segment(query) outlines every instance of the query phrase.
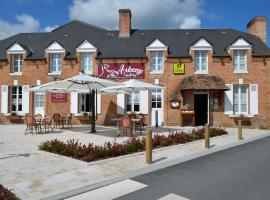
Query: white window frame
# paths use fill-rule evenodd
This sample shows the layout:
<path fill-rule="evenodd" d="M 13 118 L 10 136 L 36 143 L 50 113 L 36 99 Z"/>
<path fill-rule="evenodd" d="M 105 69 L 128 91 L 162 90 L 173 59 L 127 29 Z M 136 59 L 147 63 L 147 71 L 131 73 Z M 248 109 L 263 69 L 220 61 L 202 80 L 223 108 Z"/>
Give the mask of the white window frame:
<path fill-rule="evenodd" d="M 43 92 L 35 92 L 35 100 L 34 98 L 35 102 L 34 102 L 35 104 L 35 108 L 44 108 L 45 106 L 45 93 Z"/>
<path fill-rule="evenodd" d="M 164 51 L 162 50 L 151 50 L 150 53 L 150 74 L 163 74 L 164 70 L 164 64 L 165 66 L 164 57 Z M 161 59 L 162 57 L 162 64 L 161 68 L 163 69 L 158 69 L 159 64 L 158 62 L 158 58 L 161 58 L 157 55 L 160 53 L 162 54 Z M 154 56 L 154 63 L 152 63 L 152 54 L 156 54 Z"/>
<path fill-rule="evenodd" d="M 247 50 L 245 49 L 234 49 L 233 52 L 233 73 L 248 73 L 247 66 Z M 241 56 L 240 52 L 244 52 L 244 59 L 245 69 L 240 69 L 240 64 Z M 238 62 L 235 62 L 236 61 Z"/>
<path fill-rule="evenodd" d="M 50 64 L 49 75 L 61 75 L 62 71 L 62 53 L 49 53 Z M 56 61 L 55 71 L 52 71 L 52 68 L 53 60 L 57 60 Z M 53 56 L 57 56 L 55 57 L 53 59 Z"/>
<path fill-rule="evenodd" d="M 151 105 L 152 109 L 163 109 L 163 93 L 162 89 L 153 89 L 151 93 Z M 159 101 L 157 97 L 158 97 L 159 94 L 161 96 L 161 100 Z M 156 104 L 156 107 L 154 107 L 152 106 L 153 102 Z M 157 107 L 157 103 L 160 103 L 160 107 Z"/>
<path fill-rule="evenodd" d="M 208 50 L 194 50 L 194 64 L 195 74 L 208 74 Z M 204 71 L 202 68 L 202 57 L 203 59 L 202 53 L 206 53 L 206 68 Z M 199 61 L 198 65 L 199 69 L 197 69 L 197 65 L 196 61 L 197 55 L 195 54 L 199 54 L 198 59 L 199 57 Z"/>
<path fill-rule="evenodd" d="M 22 75 L 23 67 L 23 54 L 19 53 L 17 54 L 11 54 L 11 70 L 10 75 Z M 17 63 L 18 67 L 17 65 L 18 70 L 17 71 L 13 70 L 15 69 L 15 63 Z M 18 58 L 15 57 L 19 56 L 18 57 Z"/>
<path fill-rule="evenodd" d="M 126 102 L 125 100 L 126 104 L 126 109 L 125 109 L 127 113 L 133 112 L 132 111 L 132 106 L 135 113 L 140 113 L 141 106 L 140 103 L 140 92 L 133 92 L 135 93 L 126 94 Z M 135 111 L 135 105 L 138 105 L 139 110 Z M 128 111 L 128 106 L 129 104 L 131 109 L 129 110 Z"/>
<path fill-rule="evenodd" d="M 89 75 L 93 73 L 93 53 L 91 52 L 80 52 L 80 72 L 83 73 L 87 74 Z M 83 56 L 86 56 L 87 54 L 87 57 L 85 57 L 86 61 L 86 63 L 83 62 L 83 58 L 84 60 Z M 85 68 L 89 68 L 86 72 Z M 84 64 L 86 65 L 88 66 L 84 66 Z"/>
<path fill-rule="evenodd" d="M 11 88 L 10 97 L 10 112 L 21 113 L 23 110 L 23 103 L 22 101 L 23 97 L 22 90 L 22 86 L 12 86 Z M 13 100 L 15 97 L 15 104 L 16 110 L 12 110 Z M 13 94 L 13 88 L 16 88 L 16 94 Z M 21 87 L 21 94 L 19 94 L 19 88 Z M 19 110 L 19 104 L 21 104 L 21 110 Z M 21 99 L 20 100 L 19 95 L 21 95 Z"/>
<path fill-rule="evenodd" d="M 233 87 L 233 112 L 234 116 L 236 113 L 236 115 L 243 114 L 248 114 L 249 94 L 249 85 L 239 84 L 234 84 Z M 242 91 L 241 87 L 243 86 L 246 87 L 246 112 L 243 112 L 242 110 L 242 106 L 241 97 Z M 234 97 L 235 91 L 236 89 L 238 94 L 238 100 L 237 98 L 238 104 L 238 112 L 236 112 L 234 107 L 235 105 L 235 101 Z"/>

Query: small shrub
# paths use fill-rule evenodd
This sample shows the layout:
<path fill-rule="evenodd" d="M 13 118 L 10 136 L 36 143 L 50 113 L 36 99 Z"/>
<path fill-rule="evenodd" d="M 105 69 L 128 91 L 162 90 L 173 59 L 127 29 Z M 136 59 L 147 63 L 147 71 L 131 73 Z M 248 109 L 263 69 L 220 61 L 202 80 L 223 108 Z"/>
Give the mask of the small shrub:
<path fill-rule="evenodd" d="M 87 145 L 82 144 L 77 140 L 68 140 L 66 143 L 58 140 L 57 139 L 43 142 L 37 147 L 42 150 L 62 155 L 89 162 L 102 159 L 124 155 L 145 150 L 146 138 L 145 137 L 141 138 L 131 138 L 122 143 L 117 143 L 115 139 L 113 142 L 107 142 L 102 146 L 94 145 L 92 142 Z M 158 148 L 173 145 L 179 144 L 183 144 L 189 142 L 202 139 L 204 138 L 204 128 L 199 129 L 194 129 L 189 133 L 181 131 L 170 131 L 168 135 L 161 135 L 157 134 L 153 136 L 153 148 Z M 221 135 L 227 134 L 226 130 L 221 128 L 210 128 L 210 137 L 213 137 Z"/>
<path fill-rule="evenodd" d="M 84 112 L 83 111 L 82 116 L 87 117 L 89 116 L 88 112 Z"/>
<path fill-rule="evenodd" d="M 5 188 L 1 185 L 0 186 L 0 199 L 3 200 L 19 200 L 19 198 L 9 190 Z"/>

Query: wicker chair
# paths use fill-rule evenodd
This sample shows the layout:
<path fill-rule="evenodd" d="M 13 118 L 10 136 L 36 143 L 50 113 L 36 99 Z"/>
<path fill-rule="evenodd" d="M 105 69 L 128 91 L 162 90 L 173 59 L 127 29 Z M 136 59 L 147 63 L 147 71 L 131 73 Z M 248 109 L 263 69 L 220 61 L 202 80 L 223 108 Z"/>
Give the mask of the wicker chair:
<path fill-rule="evenodd" d="M 29 115 L 28 114 L 25 118 L 25 122 L 27 127 L 26 126 L 25 135 L 29 132 L 27 131 L 31 131 L 32 135 L 34 131 L 34 127 L 36 130 L 35 126 L 35 122 L 33 116 Z"/>
<path fill-rule="evenodd" d="M 46 134 L 48 129 L 49 132 L 50 128 L 53 133 L 53 130 L 52 123 L 53 119 L 52 121 L 52 116 L 48 115 L 45 115 L 44 124 L 43 123 L 45 132 Z"/>
<path fill-rule="evenodd" d="M 126 116 L 121 118 L 122 133 L 125 133 L 123 134 L 128 135 L 128 132 L 131 137 L 132 122 L 130 117 Z"/>
<path fill-rule="evenodd" d="M 144 130 L 145 119 L 144 115 L 140 114 L 136 115 L 136 118 L 141 120 L 137 122 L 135 122 L 135 129 L 141 132 Z"/>
<path fill-rule="evenodd" d="M 58 128 L 62 125 L 63 128 L 64 126 L 64 122 L 61 117 L 60 113 L 54 113 L 53 116 L 54 125 L 53 128 Z"/>
<path fill-rule="evenodd" d="M 66 113 L 66 121 L 67 125 L 66 123 L 67 127 L 68 128 L 72 128 L 72 122 L 73 114 L 72 113 L 68 113 L 67 115 Z"/>
<path fill-rule="evenodd" d="M 42 119 L 42 115 L 41 114 L 37 114 L 34 116 L 34 120 L 35 130 L 37 134 L 38 132 L 41 133 L 42 131 L 42 123 L 43 123 Z"/>

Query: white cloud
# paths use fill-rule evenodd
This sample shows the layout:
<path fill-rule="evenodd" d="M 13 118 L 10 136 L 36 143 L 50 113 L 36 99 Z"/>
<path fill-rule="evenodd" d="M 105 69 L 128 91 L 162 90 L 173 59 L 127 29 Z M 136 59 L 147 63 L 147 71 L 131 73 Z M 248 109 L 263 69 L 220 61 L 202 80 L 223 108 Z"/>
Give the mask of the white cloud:
<path fill-rule="evenodd" d="M 184 19 L 182 24 L 180 26 L 181 29 L 185 29 L 198 28 L 200 27 L 201 23 L 200 19 L 196 16 L 192 16 L 188 17 Z"/>
<path fill-rule="evenodd" d="M 44 28 L 45 33 L 46 32 L 50 32 L 58 27 L 58 25 L 53 25 L 55 26 L 48 26 Z"/>
<path fill-rule="evenodd" d="M 202 4 L 203 6 L 203 0 L 159 0 L 161 1 L 153 0 L 85 0 L 73 0 L 72 4 L 69 7 L 69 15 L 70 19 L 79 19 L 95 25 L 111 29 L 118 29 L 118 9 L 123 8 L 130 8 L 132 13 L 132 28 L 175 28 L 184 27 L 195 28 L 199 28 L 201 23 L 200 17 L 203 13 Z"/>
<path fill-rule="evenodd" d="M 17 22 L 15 23 L 11 23 L 7 21 L 0 19 L 0 39 L 2 39 L 15 34 L 22 32 L 34 32 L 39 31 L 40 27 L 40 25 L 39 21 L 31 16 L 26 14 L 24 14 L 16 16 Z"/>

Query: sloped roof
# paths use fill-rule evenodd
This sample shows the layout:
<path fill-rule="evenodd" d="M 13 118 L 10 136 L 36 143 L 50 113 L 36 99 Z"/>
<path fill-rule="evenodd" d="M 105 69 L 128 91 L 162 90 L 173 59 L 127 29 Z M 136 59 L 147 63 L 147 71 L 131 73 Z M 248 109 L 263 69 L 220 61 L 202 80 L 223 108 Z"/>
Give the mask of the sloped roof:
<path fill-rule="evenodd" d="M 7 58 L 6 53 L 6 49 L 16 41 L 30 49 L 32 53 L 27 56 L 27 59 L 45 59 L 45 48 L 54 41 L 56 41 L 65 47 L 66 54 L 66 59 L 76 59 L 76 47 L 84 41 L 86 40 L 95 46 L 98 50 L 97 58 L 145 58 L 145 49 L 150 43 L 156 39 L 158 39 L 168 46 L 168 57 L 190 57 L 189 47 L 203 37 L 213 45 L 213 56 L 229 56 L 226 48 L 230 46 L 233 42 L 239 38 L 243 38 L 252 45 L 253 56 L 270 56 L 270 49 L 258 38 L 250 34 L 231 29 L 172 29 L 150 30 L 132 30 L 131 37 L 129 38 L 120 38 L 118 35 L 119 31 L 111 31 L 76 20 L 75 20 L 55 29 L 51 32 L 29 33 L 21 33 L 0 41 L 0 60 L 4 60 Z"/>

